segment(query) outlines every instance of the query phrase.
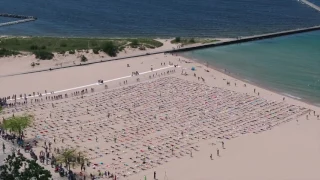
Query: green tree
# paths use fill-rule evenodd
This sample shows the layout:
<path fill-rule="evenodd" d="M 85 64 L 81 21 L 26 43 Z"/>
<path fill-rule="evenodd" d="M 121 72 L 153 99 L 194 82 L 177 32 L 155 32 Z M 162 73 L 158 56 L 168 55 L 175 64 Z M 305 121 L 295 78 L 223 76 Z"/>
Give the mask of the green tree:
<path fill-rule="evenodd" d="M 104 43 L 101 48 L 104 52 L 108 54 L 109 56 L 114 57 L 117 55 L 118 51 L 118 47 L 111 41 L 108 41 Z"/>
<path fill-rule="evenodd" d="M 24 129 L 25 129 L 30 126 L 34 119 L 34 116 L 32 115 L 25 114 L 21 116 L 14 116 L 7 119 L 3 122 L 2 127 L 7 130 L 11 130 L 12 132 L 17 133 L 20 137 L 22 134 Z"/>
<path fill-rule="evenodd" d="M 83 152 L 79 151 L 76 149 L 70 148 L 72 149 L 66 149 L 56 157 L 57 162 L 60 163 L 64 163 L 66 167 L 70 170 L 71 163 L 75 165 L 78 165 L 82 163 L 85 158 L 86 160 L 86 156 Z"/>
<path fill-rule="evenodd" d="M 10 154 L 6 159 L 6 161 L 4 165 L 0 166 L 0 180 L 29 180 L 33 179 L 38 180 L 48 180 L 52 178 L 51 172 L 45 169 L 34 161 L 35 160 L 30 160 L 26 158 L 21 155 L 20 156 L 16 156 L 13 152 L 11 156 Z"/>

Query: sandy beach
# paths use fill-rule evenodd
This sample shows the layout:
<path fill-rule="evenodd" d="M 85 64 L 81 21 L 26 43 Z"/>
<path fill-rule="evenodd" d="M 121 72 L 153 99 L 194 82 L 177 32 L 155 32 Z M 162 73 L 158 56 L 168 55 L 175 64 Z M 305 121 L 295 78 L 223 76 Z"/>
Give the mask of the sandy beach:
<path fill-rule="evenodd" d="M 51 60 L 42 60 L 36 59 L 35 55 L 30 52 L 22 52 L 18 55 L 5 57 L 2 57 L 0 63 L 0 77 L 3 76 L 22 73 L 43 70 L 53 69 L 62 67 L 84 65 L 90 63 L 105 61 L 120 58 L 124 58 L 133 56 L 144 55 L 148 53 L 153 53 L 158 52 L 167 51 L 181 47 L 181 43 L 175 44 L 170 43 L 174 39 L 154 39 L 158 41 L 164 44 L 163 45 L 154 49 L 148 48 L 144 50 L 140 50 L 137 48 L 132 48 L 128 47 L 118 53 L 116 57 L 111 57 L 102 51 L 99 52 L 99 54 L 94 54 L 92 49 L 87 51 L 83 50 L 75 51 L 75 54 L 69 54 L 67 51 L 65 54 L 53 53 L 55 57 Z M 221 42 L 233 40 L 233 38 L 215 38 L 216 42 Z M 89 60 L 86 62 L 81 62 L 81 56 L 83 55 Z M 200 43 L 193 43 L 195 44 L 184 45 L 184 47 L 195 46 L 202 44 Z M 39 65 L 31 66 L 32 63 L 39 63 Z M 207 40 L 213 40 L 212 38 Z"/>
<path fill-rule="evenodd" d="M 44 141 L 51 142 L 55 148 L 74 147 L 86 152 L 92 164 L 86 170 L 87 174 L 109 171 L 120 179 L 138 180 L 143 179 L 154 179 L 154 171 L 157 179 L 212 180 L 255 180 L 304 179 L 313 180 L 320 179 L 318 168 L 320 164 L 320 133 L 319 129 L 320 121 L 317 117 L 320 113 L 320 108 L 261 88 L 222 73 L 179 55 L 163 54 L 147 56 L 44 72 L 0 78 L 0 98 L 17 94 L 19 104 L 14 107 L 6 108 L 0 118 L 28 112 L 35 114 L 36 119 L 33 126 L 26 130 L 26 137 L 31 140 L 35 138 L 40 141 L 35 150 L 36 154 L 41 151 Z M 0 64 L 0 72 L 13 73 L 25 71 L 29 62 L 24 64 L 11 59 Z M 24 94 L 30 95 L 27 105 L 22 102 Z M 50 67 L 56 62 L 52 61 L 42 67 Z M 58 174 L 53 172 L 55 179 L 59 179 Z M 163 47 L 169 49 L 173 47 L 168 44 Z M 80 167 L 76 167 L 75 172 L 80 173 Z M 49 165 L 43 165 L 48 169 L 53 170 Z M 103 84 L 97 82 L 104 79 Z M 43 97 L 37 97 L 38 92 Z M 137 71 L 139 75 L 132 74 Z M 70 63 L 74 60 L 66 60 Z"/>

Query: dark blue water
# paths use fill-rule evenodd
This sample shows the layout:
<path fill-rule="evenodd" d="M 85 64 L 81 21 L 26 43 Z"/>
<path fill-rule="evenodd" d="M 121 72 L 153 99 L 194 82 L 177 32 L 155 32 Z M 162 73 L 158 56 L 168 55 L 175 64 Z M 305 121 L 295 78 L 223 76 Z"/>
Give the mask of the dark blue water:
<path fill-rule="evenodd" d="M 307 0 L 310 2 L 318 6 L 320 6 L 320 0 Z"/>
<path fill-rule="evenodd" d="M 0 15 L 0 23 L 9 22 L 18 20 L 20 19 L 13 18 L 9 18 L 1 17 Z"/>
<path fill-rule="evenodd" d="M 197 59 L 203 62 L 207 62 L 215 67 L 219 69 L 226 69 L 234 75 L 241 78 L 275 91 L 320 106 L 320 30 L 312 32 L 275 38 L 252 42 L 199 50 L 197 50 L 185 53 L 186 56 Z"/>
<path fill-rule="evenodd" d="M 94 0 L 90 1 L 86 0 L 0 0 L 0 12 L 35 16 L 39 18 L 37 21 L 33 22 L 0 28 L 0 35 L 27 35 L 62 36 L 102 36 L 106 37 L 115 36 L 140 36 L 163 37 L 185 36 L 208 37 L 233 37 L 264 33 L 318 25 L 320 24 L 320 13 L 296 0 Z"/>

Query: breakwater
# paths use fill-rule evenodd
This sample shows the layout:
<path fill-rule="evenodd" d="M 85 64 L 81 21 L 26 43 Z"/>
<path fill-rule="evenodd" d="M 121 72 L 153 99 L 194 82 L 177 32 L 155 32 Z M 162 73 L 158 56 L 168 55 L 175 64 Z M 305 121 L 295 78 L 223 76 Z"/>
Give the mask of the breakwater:
<path fill-rule="evenodd" d="M 320 11 L 320 7 L 306 0 L 302 0 L 300 1 L 307 5 L 311 7 L 312 8 L 313 8 L 318 11 Z"/>
<path fill-rule="evenodd" d="M 2 23 L 0 23 L 0 27 L 5 26 L 17 24 L 22 23 L 33 21 L 37 20 L 37 18 L 33 16 L 18 15 L 14 14 L 2 13 L 0 13 L 0 17 L 4 17 L 13 18 L 22 19 L 20 20 L 13 21 Z"/>
<path fill-rule="evenodd" d="M 36 21 L 37 18 L 33 16 L 18 15 L 14 14 L 2 13 L 0 13 L 0 16 L 3 17 L 17 18 L 24 19 L 35 19 Z"/>
<path fill-rule="evenodd" d="M 12 25 L 16 24 L 23 23 L 31 21 L 35 21 L 35 19 L 24 19 L 22 20 L 12 21 L 4 23 L 0 23 L 0 27 L 5 26 Z"/>
<path fill-rule="evenodd" d="M 313 31 L 318 30 L 320 30 L 320 24 L 319 26 L 315 26 L 307 28 L 302 28 L 293 30 L 281 31 L 282 32 L 269 33 L 260 35 L 256 35 L 244 37 L 238 37 L 237 39 L 228 41 L 221 42 L 217 42 L 205 44 L 197 45 L 192 45 L 187 47 L 183 47 L 181 48 L 168 51 L 166 51 L 170 53 L 177 52 L 189 51 L 191 50 L 200 49 L 210 47 L 214 47 L 228 45 L 234 44 L 247 42 L 265 39 L 273 38 L 287 35 L 296 34 L 300 33 Z"/>

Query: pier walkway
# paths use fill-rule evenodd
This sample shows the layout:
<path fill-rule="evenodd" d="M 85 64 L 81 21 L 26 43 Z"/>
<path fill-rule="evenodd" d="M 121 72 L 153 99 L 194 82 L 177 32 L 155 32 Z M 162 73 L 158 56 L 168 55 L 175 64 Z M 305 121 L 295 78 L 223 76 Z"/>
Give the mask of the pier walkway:
<path fill-rule="evenodd" d="M 302 0 L 300 1 L 311 7 L 312 8 L 313 8 L 318 11 L 320 12 L 320 7 L 306 0 Z"/>
<path fill-rule="evenodd" d="M 205 48 L 210 47 L 222 46 L 226 45 L 235 44 L 246 42 L 254 41 L 259 40 L 266 39 L 283 36 L 287 35 L 296 34 L 300 33 L 313 31 L 318 30 L 320 30 L 320 24 L 319 26 L 315 26 L 307 28 L 303 28 L 291 30 L 283 31 L 272 33 L 263 34 L 259 35 L 248 36 L 244 37 L 240 37 L 234 40 L 219 42 L 210 43 L 198 45 L 190 45 L 190 46 L 177 49 L 169 51 L 167 52 L 179 52 L 188 51 L 192 50 Z"/>

